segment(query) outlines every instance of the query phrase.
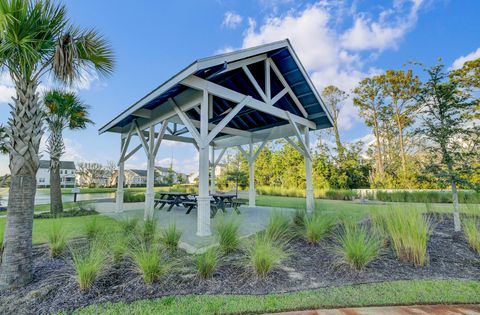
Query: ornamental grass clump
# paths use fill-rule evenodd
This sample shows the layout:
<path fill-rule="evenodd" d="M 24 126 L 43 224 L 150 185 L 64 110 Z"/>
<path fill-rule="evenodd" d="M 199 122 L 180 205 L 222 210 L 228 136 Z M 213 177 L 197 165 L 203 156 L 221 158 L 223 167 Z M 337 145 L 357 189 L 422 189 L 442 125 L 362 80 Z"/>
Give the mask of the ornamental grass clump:
<path fill-rule="evenodd" d="M 161 232 L 160 240 L 165 247 L 167 249 L 172 252 L 176 251 L 177 250 L 179 241 L 181 237 L 182 233 L 177 227 L 175 223 L 172 223 L 164 229 Z"/>
<path fill-rule="evenodd" d="M 131 256 L 135 264 L 137 271 L 142 275 L 143 279 L 147 284 L 151 284 L 162 277 L 164 275 L 171 269 L 171 264 L 166 261 L 163 257 L 163 254 L 157 244 L 147 245 L 143 244 L 143 245 L 132 251 Z"/>
<path fill-rule="evenodd" d="M 130 235 L 134 233 L 137 230 L 138 226 L 139 218 L 137 217 L 130 217 L 132 218 L 128 218 L 125 220 L 121 220 L 120 223 L 121 231 L 126 235 Z"/>
<path fill-rule="evenodd" d="M 275 242 L 280 242 L 287 241 L 292 238 L 291 221 L 291 216 L 285 212 L 276 210 L 273 210 L 270 214 L 268 223 L 265 232 L 265 236 L 269 238 Z"/>
<path fill-rule="evenodd" d="M 239 232 L 240 222 L 237 216 L 233 214 L 229 215 L 219 215 L 214 225 L 214 229 L 219 242 L 220 248 L 225 253 L 233 251 L 237 249 L 240 245 Z"/>
<path fill-rule="evenodd" d="M 196 255 L 196 261 L 197 273 L 199 277 L 205 279 L 211 277 L 215 271 L 218 264 L 219 255 L 218 254 L 218 250 L 215 248 L 211 248 L 203 253 Z"/>
<path fill-rule="evenodd" d="M 127 253 L 129 248 L 130 238 L 129 236 L 118 233 L 116 233 L 110 239 L 108 247 L 109 247 L 113 260 L 116 263 L 120 262 L 122 259 Z"/>
<path fill-rule="evenodd" d="M 80 287 L 80 289 L 85 290 L 89 289 L 92 285 L 97 277 L 101 274 L 105 267 L 107 262 L 105 254 L 104 255 L 105 249 L 104 244 L 95 241 L 89 245 L 82 248 L 71 250 L 72 258 L 74 267 L 76 274 L 76 279 Z"/>
<path fill-rule="evenodd" d="M 85 233 L 87 237 L 90 241 L 94 240 L 94 239 L 103 237 L 105 233 L 105 226 L 99 223 L 98 222 L 96 217 L 93 217 L 93 218 L 85 223 Z"/>
<path fill-rule="evenodd" d="M 316 214 L 305 218 L 305 225 L 303 233 L 304 238 L 311 244 L 318 244 L 319 241 L 328 234 L 335 224 L 335 219 L 333 216 L 322 214 Z"/>
<path fill-rule="evenodd" d="M 466 218 L 463 220 L 463 224 L 464 234 L 467 241 L 470 247 L 478 253 L 480 254 L 480 219 L 476 218 L 477 217 L 474 217 L 470 218 Z"/>
<path fill-rule="evenodd" d="M 56 258 L 62 254 L 66 246 L 67 233 L 61 224 L 54 223 L 51 227 L 47 234 L 47 239 L 48 245 L 50 252 L 51 258 Z"/>
<path fill-rule="evenodd" d="M 148 246 L 150 244 L 155 240 L 157 224 L 156 226 L 156 220 L 153 218 L 148 218 L 144 220 L 144 223 L 142 227 L 141 234 L 142 241 Z"/>
<path fill-rule="evenodd" d="M 383 243 L 379 237 L 369 232 L 367 228 L 349 223 L 343 225 L 342 233 L 337 238 L 338 245 L 336 252 L 340 263 L 348 266 L 353 269 L 360 270 L 364 268 L 369 263 L 379 256 Z"/>
<path fill-rule="evenodd" d="M 247 249 L 247 253 L 248 263 L 258 277 L 265 277 L 287 257 L 287 255 L 282 246 L 276 243 L 269 237 L 262 233 L 256 236 L 255 239 Z"/>
<path fill-rule="evenodd" d="M 305 226 L 305 222 L 307 215 L 307 213 L 305 209 L 296 209 L 293 216 L 293 224 L 297 227 L 302 228 Z"/>
<path fill-rule="evenodd" d="M 392 245 L 396 253 L 398 259 L 412 263 L 416 266 L 422 266 L 426 264 L 427 258 L 427 244 L 431 231 L 431 222 L 423 217 L 421 213 L 416 209 L 403 209 L 393 208 L 386 212 L 384 220 L 386 229 Z"/>

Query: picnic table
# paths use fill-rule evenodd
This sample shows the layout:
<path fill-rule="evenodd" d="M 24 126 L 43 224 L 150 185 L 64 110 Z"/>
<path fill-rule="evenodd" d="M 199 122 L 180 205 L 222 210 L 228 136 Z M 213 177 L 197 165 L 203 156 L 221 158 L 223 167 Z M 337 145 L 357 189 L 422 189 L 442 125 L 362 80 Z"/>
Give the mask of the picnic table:
<path fill-rule="evenodd" d="M 171 211 L 171 209 L 175 206 L 181 206 L 185 204 L 186 203 L 190 203 L 194 201 L 189 197 L 193 194 L 181 192 L 160 192 L 159 194 L 159 198 L 156 198 L 154 202 L 154 207 L 156 207 L 160 205 L 159 209 L 162 209 L 165 205 L 169 204 L 169 209 L 168 207 L 167 211 Z"/>
<path fill-rule="evenodd" d="M 225 214 L 226 211 L 226 207 L 229 206 L 233 206 L 233 199 L 237 197 L 236 194 L 215 193 L 214 193 L 211 195 L 213 199 L 216 204 L 217 208 L 221 209 Z"/>

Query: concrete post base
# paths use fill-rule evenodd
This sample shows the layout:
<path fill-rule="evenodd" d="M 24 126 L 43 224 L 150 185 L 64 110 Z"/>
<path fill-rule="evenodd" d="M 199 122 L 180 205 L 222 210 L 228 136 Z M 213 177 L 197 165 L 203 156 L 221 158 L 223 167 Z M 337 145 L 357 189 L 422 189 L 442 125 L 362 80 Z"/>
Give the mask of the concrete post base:
<path fill-rule="evenodd" d="M 198 208 L 197 217 L 197 236 L 203 237 L 212 235 L 211 234 L 210 219 L 210 196 L 201 196 L 203 197 L 198 196 L 197 199 Z"/>

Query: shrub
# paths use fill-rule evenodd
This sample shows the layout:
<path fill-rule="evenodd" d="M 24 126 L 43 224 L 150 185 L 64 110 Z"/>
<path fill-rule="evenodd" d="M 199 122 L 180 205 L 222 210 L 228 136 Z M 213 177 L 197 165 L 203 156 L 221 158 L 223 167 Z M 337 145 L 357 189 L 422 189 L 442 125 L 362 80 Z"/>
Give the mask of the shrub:
<path fill-rule="evenodd" d="M 303 233 L 305 238 L 309 243 L 313 244 L 317 244 L 323 237 L 329 233 L 331 229 L 335 224 L 335 218 L 331 216 L 323 214 L 315 214 L 305 219 L 305 228 Z"/>
<path fill-rule="evenodd" d="M 471 218 L 465 218 L 463 221 L 463 226 L 465 237 L 468 243 L 473 250 L 480 254 L 480 231 L 479 226 L 480 222 L 477 218 L 473 217 Z"/>
<path fill-rule="evenodd" d="M 54 258 L 60 256 L 64 250 L 66 245 L 66 241 L 67 235 L 65 230 L 62 225 L 57 222 L 52 224 L 50 229 L 47 233 L 47 240 L 51 256 Z"/>
<path fill-rule="evenodd" d="M 47 219 L 63 217 L 69 217 L 88 216 L 100 214 L 98 212 L 93 209 L 84 206 L 80 206 L 77 208 L 75 208 L 58 213 L 53 214 L 50 212 L 44 212 L 36 214 L 34 214 L 34 218 L 37 219 Z"/>
<path fill-rule="evenodd" d="M 169 226 L 162 230 L 161 235 L 161 241 L 166 248 L 172 252 L 177 250 L 179 241 L 181 237 L 182 233 L 180 230 L 178 230 L 175 223 L 169 225 Z"/>
<path fill-rule="evenodd" d="M 162 254 L 158 246 L 149 246 L 144 244 L 143 246 L 139 246 L 136 250 L 132 251 L 132 258 L 138 270 L 141 274 L 146 284 L 150 284 L 157 280 L 167 273 L 171 269 L 171 265 L 166 262 L 162 257 Z"/>
<path fill-rule="evenodd" d="M 340 262 L 349 266 L 357 270 L 361 270 L 370 262 L 376 258 L 379 254 L 383 244 L 380 238 L 369 233 L 365 227 L 360 227 L 355 224 L 345 224 L 342 233 L 336 238 L 339 244 L 336 251 Z"/>
<path fill-rule="evenodd" d="M 143 193 L 134 193 L 128 190 L 124 192 L 123 202 L 124 201 L 125 203 L 144 202 L 145 200 L 145 194 Z"/>
<path fill-rule="evenodd" d="M 410 208 L 404 209 L 397 209 L 393 208 L 383 214 L 385 215 L 385 227 L 397 256 L 401 260 L 410 262 L 417 266 L 422 266 L 426 263 L 427 255 L 427 243 L 431 230 L 431 226 L 430 221 L 425 219 L 419 211 Z"/>
<path fill-rule="evenodd" d="M 327 190 L 325 193 L 325 199 L 338 200 L 352 200 L 356 198 L 358 198 L 358 194 L 354 191 L 352 190 L 340 189 L 338 190 Z"/>
<path fill-rule="evenodd" d="M 206 252 L 196 255 L 196 261 L 197 273 L 200 277 L 204 279 L 208 278 L 212 276 L 217 266 L 218 262 L 218 252 L 216 248 L 209 248 Z"/>
<path fill-rule="evenodd" d="M 220 249 L 224 252 L 229 252 L 233 251 L 238 248 L 240 243 L 239 236 L 239 231 L 240 223 L 238 217 L 232 214 L 227 216 L 225 215 L 218 215 L 216 221 L 214 225 L 214 229 L 217 235 L 219 241 Z"/>
<path fill-rule="evenodd" d="M 256 275 L 260 277 L 264 277 L 268 275 L 272 270 L 274 268 L 279 265 L 281 261 L 287 257 L 285 252 L 281 246 L 275 244 L 272 239 L 268 237 L 264 234 L 258 234 L 248 249 L 248 253 L 247 255 L 249 263 Z"/>
<path fill-rule="evenodd" d="M 384 191 L 376 191 L 376 199 L 381 201 L 392 202 L 405 202 L 428 203 L 452 203 L 452 197 L 451 192 L 447 191 L 400 191 L 394 191 L 390 192 Z M 458 191 L 459 203 L 480 203 L 480 193 L 476 192 L 462 191 Z"/>
<path fill-rule="evenodd" d="M 90 245 L 80 249 L 71 250 L 72 258 L 74 266 L 76 273 L 76 278 L 81 290 L 89 289 L 95 280 L 98 276 L 103 270 L 106 264 L 106 259 L 104 253 L 104 247 L 98 242 L 94 242 Z"/>
<path fill-rule="evenodd" d="M 90 220 L 88 220 L 85 224 L 85 233 L 88 239 L 91 240 L 104 236 L 101 234 L 104 234 L 105 230 L 105 226 L 98 223 L 97 219 L 98 218 L 94 217 Z"/>
<path fill-rule="evenodd" d="M 291 219 L 290 215 L 284 212 L 275 210 L 270 213 L 270 214 L 268 223 L 265 232 L 266 237 L 270 238 L 273 242 L 284 241 L 288 241 L 291 237 Z"/>

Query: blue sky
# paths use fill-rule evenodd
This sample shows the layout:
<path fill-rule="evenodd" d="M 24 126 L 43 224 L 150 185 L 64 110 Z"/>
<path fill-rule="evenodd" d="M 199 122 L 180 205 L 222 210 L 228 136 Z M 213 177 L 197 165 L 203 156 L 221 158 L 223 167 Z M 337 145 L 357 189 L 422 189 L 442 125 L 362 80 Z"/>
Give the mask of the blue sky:
<path fill-rule="evenodd" d="M 73 23 L 85 27 L 95 27 L 110 40 L 116 55 L 116 69 L 112 76 L 106 78 L 88 77 L 77 88 L 80 96 L 90 107 L 91 117 L 96 124 L 83 131 L 65 132 L 67 151 L 64 158 L 79 161 L 103 162 L 117 159 L 119 148 L 118 135 L 104 134 L 99 136 L 97 130 L 116 115 L 195 59 L 226 51 L 282 39 L 289 38 L 319 91 L 326 85 L 334 84 L 348 91 L 363 77 L 388 69 L 398 69 L 411 59 L 432 65 L 440 56 L 447 66 L 460 65 L 465 60 L 480 56 L 479 18 L 480 2 L 475 0 L 455 1 L 449 0 L 329 1 L 259 0 L 165 1 L 116 1 L 70 0 L 65 2 Z M 172 155 L 176 171 L 194 172 L 198 164 L 196 150 L 189 145 L 163 143 L 157 158 L 157 164 L 169 165 Z M 340 120 L 341 135 L 344 140 L 371 139 L 370 130 L 364 126 L 351 102 L 347 101 L 342 109 Z M 7 103 L 14 90 L 4 73 L 0 79 L 0 123 L 6 123 L 9 114 Z M 141 151 L 127 163 L 127 167 L 144 167 L 145 161 Z M 8 160 L 4 155 L 0 160 L 0 175 L 8 171 Z M 46 77 L 42 88 L 48 88 L 52 85 Z"/>

